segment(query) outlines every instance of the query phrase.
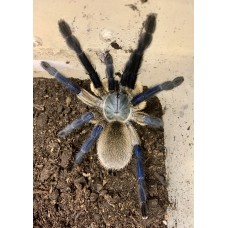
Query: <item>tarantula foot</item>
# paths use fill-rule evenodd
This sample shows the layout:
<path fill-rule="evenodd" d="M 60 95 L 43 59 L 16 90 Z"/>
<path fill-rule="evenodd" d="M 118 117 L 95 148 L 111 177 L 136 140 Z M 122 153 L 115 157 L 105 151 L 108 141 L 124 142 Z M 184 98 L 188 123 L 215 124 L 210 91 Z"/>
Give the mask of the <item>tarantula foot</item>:
<path fill-rule="evenodd" d="M 142 220 L 143 219 L 147 219 L 148 217 L 148 210 L 146 202 L 142 202 L 141 207 Z"/>
<path fill-rule="evenodd" d="M 64 130 L 60 130 L 62 131 L 59 131 L 57 135 L 60 137 L 65 137 L 67 134 L 68 133 Z"/>
<path fill-rule="evenodd" d="M 172 81 L 168 81 L 161 84 L 162 91 L 163 90 L 171 90 L 176 87 L 180 85 L 184 80 L 184 78 L 182 77 L 177 77 Z"/>
<path fill-rule="evenodd" d="M 176 77 L 173 81 L 173 83 L 175 84 L 175 88 L 176 87 L 183 83 L 184 79 L 184 77 L 180 76 L 178 77 Z"/>
<path fill-rule="evenodd" d="M 75 163 L 78 165 L 82 162 L 84 154 L 81 154 L 79 151 L 75 156 Z"/>
<path fill-rule="evenodd" d="M 144 25 L 146 32 L 151 33 L 153 33 L 155 31 L 156 25 L 156 20 L 157 14 L 153 13 L 154 14 L 150 14 L 144 24 Z"/>
<path fill-rule="evenodd" d="M 49 74 L 54 76 L 57 72 L 58 71 L 54 68 L 50 66 L 50 64 L 44 61 L 41 61 L 41 65 L 43 69 L 47 71 Z"/>
<path fill-rule="evenodd" d="M 72 32 L 69 25 L 63 20 L 61 20 L 63 19 L 59 20 L 58 25 L 59 23 L 59 28 L 60 32 L 65 39 L 67 44 L 71 49 L 76 51 L 77 54 L 81 54 L 82 52 L 81 46 L 80 43 L 77 38 L 73 35 L 72 36 Z"/>
<path fill-rule="evenodd" d="M 72 32 L 69 25 L 62 19 L 61 18 L 58 22 L 59 26 L 59 29 L 61 33 L 64 38 L 70 37 L 72 34 Z"/>
<path fill-rule="evenodd" d="M 155 117 L 149 116 L 145 116 L 144 118 L 144 122 L 145 124 L 150 126 L 154 128 L 159 128 L 163 127 L 163 123 L 162 119 Z"/>

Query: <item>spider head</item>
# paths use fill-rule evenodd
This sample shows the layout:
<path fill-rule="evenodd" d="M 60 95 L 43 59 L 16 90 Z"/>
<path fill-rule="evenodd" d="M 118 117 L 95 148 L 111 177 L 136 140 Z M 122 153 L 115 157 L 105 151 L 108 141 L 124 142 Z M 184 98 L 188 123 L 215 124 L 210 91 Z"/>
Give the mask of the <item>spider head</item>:
<path fill-rule="evenodd" d="M 104 102 L 103 111 L 104 116 L 107 121 L 110 122 L 115 121 L 126 122 L 129 118 L 131 114 L 131 109 L 129 96 L 125 93 L 119 92 L 113 92 L 107 96 Z"/>

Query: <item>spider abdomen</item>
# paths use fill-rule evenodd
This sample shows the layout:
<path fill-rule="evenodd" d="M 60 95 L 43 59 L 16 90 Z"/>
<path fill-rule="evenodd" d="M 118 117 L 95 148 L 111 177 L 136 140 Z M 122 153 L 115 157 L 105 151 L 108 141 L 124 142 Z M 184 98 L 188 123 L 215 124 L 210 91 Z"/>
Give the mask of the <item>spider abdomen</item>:
<path fill-rule="evenodd" d="M 128 128 L 125 124 L 117 121 L 115 121 L 107 124 L 100 136 L 97 145 L 97 149 L 98 157 L 101 163 L 105 168 L 109 169 L 118 170 L 123 168 L 128 164 L 131 159 L 132 155 L 132 143 Z"/>

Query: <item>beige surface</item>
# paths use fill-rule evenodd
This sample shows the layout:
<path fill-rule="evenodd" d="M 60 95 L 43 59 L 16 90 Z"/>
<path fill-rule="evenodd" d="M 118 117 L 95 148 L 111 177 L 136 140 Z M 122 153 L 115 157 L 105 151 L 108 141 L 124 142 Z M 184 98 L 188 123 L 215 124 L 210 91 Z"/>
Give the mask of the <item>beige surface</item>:
<path fill-rule="evenodd" d="M 150 86 L 173 78 L 179 75 L 185 76 L 185 82 L 179 87 L 172 91 L 165 92 L 158 95 L 165 110 L 164 120 L 165 126 L 165 144 L 167 148 L 167 175 L 169 183 L 169 197 L 173 205 L 168 212 L 168 227 L 180 227 L 182 228 L 193 227 L 193 60 L 193 0 L 175 0 L 171 1 L 161 0 L 149 1 L 143 4 L 139 1 L 121 0 L 110 1 L 94 0 L 95 1 L 83 0 L 71 0 L 67 1 L 61 0 L 34 0 L 34 77 L 48 77 L 47 73 L 42 71 L 39 65 L 40 60 L 47 60 L 68 76 L 71 77 L 87 78 L 84 69 L 79 63 L 73 52 L 67 48 L 65 43 L 58 30 L 57 22 L 60 18 L 64 18 L 71 26 L 74 32 L 81 42 L 83 49 L 87 52 L 100 75 L 104 78 L 104 66 L 100 61 L 96 53 L 110 47 L 108 42 L 104 41 L 104 35 L 111 35 L 111 39 L 116 41 L 123 49 L 119 50 L 110 49 L 114 60 L 115 72 L 122 72 L 124 66 L 129 56 L 128 50 L 135 47 L 142 24 L 145 19 L 147 14 L 152 12 L 158 14 L 157 21 L 157 27 L 152 44 L 146 52 L 140 73 L 139 78 L 143 84 Z M 138 8 L 134 11 L 129 5 L 133 4 Z M 66 65 L 66 61 L 71 62 Z"/>

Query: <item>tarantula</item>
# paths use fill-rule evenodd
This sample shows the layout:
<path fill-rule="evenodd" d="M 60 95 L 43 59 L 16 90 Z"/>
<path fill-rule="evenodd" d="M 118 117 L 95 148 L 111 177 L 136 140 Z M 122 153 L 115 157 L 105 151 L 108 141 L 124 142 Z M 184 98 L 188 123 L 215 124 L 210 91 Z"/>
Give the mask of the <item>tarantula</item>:
<path fill-rule="evenodd" d="M 148 217 L 147 198 L 145 187 L 144 173 L 142 165 L 142 149 L 140 145 L 140 140 L 131 122 L 133 121 L 141 125 L 148 125 L 154 128 L 159 128 L 163 126 L 163 121 L 159 118 L 157 118 L 141 111 L 146 105 L 146 100 L 163 90 L 170 90 L 178 86 L 184 81 L 184 77 L 177 77 L 172 81 L 168 81 L 150 88 L 143 92 L 143 87 L 137 79 L 137 75 L 141 65 L 143 58 L 144 51 L 148 48 L 152 40 L 152 36 L 155 30 L 156 24 L 156 14 L 149 14 L 143 25 L 145 31 L 141 33 L 136 49 L 132 53 L 127 63 L 119 80 L 114 77 L 114 70 L 112 57 L 107 50 L 103 55 L 103 61 L 106 67 L 106 78 L 101 80 L 83 50 L 77 38 L 73 35 L 69 25 L 62 19 L 58 22 L 60 32 L 65 40 L 70 49 L 75 51 L 81 63 L 87 71 L 92 82 L 91 89 L 94 95 L 74 84 L 53 67 L 46 62 L 42 61 L 41 65 L 49 74 L 54 76 L 58 81 L 77 94 L 78 98 L 87 105 L 96 108 L 97 112 L 90 112 L 86 113 L 79 118 L 75 120 L 57 134 L 61 137 L 65 137 L 75 129 L 82 127 L 84 123 L 92 122 L 96 124 L 87 140 L 82 145 L 80 151 L 76 153 L 75 160 L 76 164 L 80 163 L 85 155 L 97 140 L 97 152 L 99 160 L 102 166 L 110 170 L 119 170 L 124 168 L 130 161 L 134 151 L 137 161 L 137 176 L 140 207 L 143 220 Z"/>

